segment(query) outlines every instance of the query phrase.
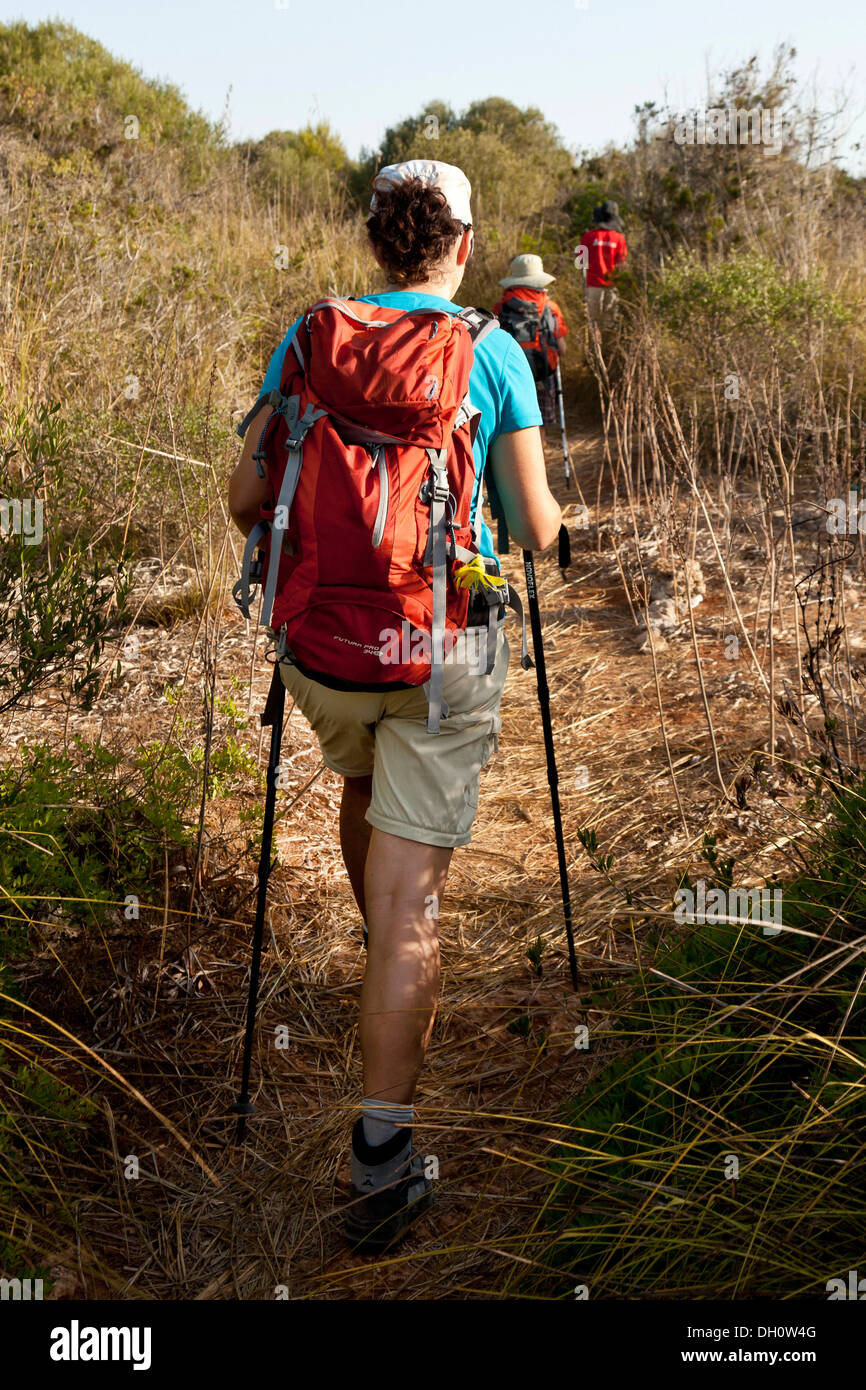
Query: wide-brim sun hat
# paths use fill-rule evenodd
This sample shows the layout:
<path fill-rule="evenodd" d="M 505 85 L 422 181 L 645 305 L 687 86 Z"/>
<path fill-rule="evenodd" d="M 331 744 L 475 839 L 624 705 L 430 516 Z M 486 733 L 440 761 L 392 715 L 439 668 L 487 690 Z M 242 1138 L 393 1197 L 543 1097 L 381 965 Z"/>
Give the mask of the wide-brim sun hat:
<path fill-rule="evenodd" d="M 540 289 L 545 287 L 554 281 L 556 277 L 544 271 L 542 258 L 534 254 L 523 254 L 515 257 L 510 264 L 508 276 L 499 281 L 500 286 L 506 288 L 518 286 Z"/>
<path fill-rule="evenodd" d="M 376 192 L 385 192 L 388 188 L 414 178 L 440 191 L 445 198 L 452 217 L 466 226 L 472 226 L 471 200 L 471 185 L 465 173 L 458 167 L 440 161 L 417 159 L 383 167 L 378 171 L 373 180 L 373 193 L 370 206 L 370 211 L 375 211 L 377 204 Z"/>

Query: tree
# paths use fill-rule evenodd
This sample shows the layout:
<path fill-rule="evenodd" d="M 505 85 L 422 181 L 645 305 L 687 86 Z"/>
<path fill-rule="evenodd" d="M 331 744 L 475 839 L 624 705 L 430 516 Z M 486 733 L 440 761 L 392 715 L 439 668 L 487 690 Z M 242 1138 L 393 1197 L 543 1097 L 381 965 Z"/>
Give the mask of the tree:
<path fill-rule="evenodd" d="M 386 130 L 379 151 L 363 153 L 358 187 L 360 198 L 368 188 L 378 167 L 411 159 L 435 159 L 460 166 L 472 183 L 476 216 L 483 225 L 484 218 L 534 218 L 543 207 L 557 203 L 561 187 L 572 177 L 572 155 L 564 145 L 555 127 L 535 108 L 522 109 L 503 98 L 494 96 L 473 103 L 458 115 L 443 101 L 431 101 L 419 112 Z"/>

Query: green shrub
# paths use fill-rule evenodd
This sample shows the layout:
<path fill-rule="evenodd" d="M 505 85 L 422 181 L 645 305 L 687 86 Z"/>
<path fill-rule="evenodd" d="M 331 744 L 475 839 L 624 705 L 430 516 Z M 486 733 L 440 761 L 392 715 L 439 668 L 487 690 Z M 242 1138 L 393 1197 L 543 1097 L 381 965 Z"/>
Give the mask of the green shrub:
<path fill-rule="evenodd" d="M 73 924 L 100 923 L 110 903 L 122 902 L 128 894 L 148 895 L 156 868 L 161 870 L 166 844 L 184 845 L 190 837 L 181 813 L 192 804 L 200 777 L 198 764 L 158 761 L 148 749 L 139 757 L 134 781 L 120 756 L 76 737 L 77 758 L 37 744 L 23 750 L 21 765 L 0 767 L 0 881 L 5 887 L 0 936 L 0 961 L 26 949 L 32 924 L 52 909 Z"/>
<path fill-rule="evenodd" d="M 668 261 L 664 277 L 652 285 L 649 303 L 658 310 L 668 327 L 677 328 L 687 323 L 691 332 L 704 328 L 718 332 L 736 331 L 748 335 L 766 331 L 774 332 L 781 341 L 795 341 L 806 327 L 817 319 L 832 331 L 852 322 L 852 310 L 841 297 L 815 276 L 806 279 L 788 278 L 778 262 L 756 251 L 733 254 L 727 259 L 706 264 L 692 251 L 680 250 Z"/>
<path fill-rule="evenodd" d="M 325 121 L 313 126 L 307 126 L 299 131 L 272 131 L 257 142 L 243 146 L 244 152 L 249 159 L 255 177 L 265 192 L 289 195 L 307 209 L 320 208 L 342 203 L 357 171 L 357 163 L 350 160 L 343 144 Z"/>
<path fill-rule="evenodd" d="M 38 138 L 46 151 L 57 157 L 82 148 L 104 152 L 112 148 L 152 147 L 163 143 L 192 154 L 219 143 L 220 131 L 204 117 L 189 110 L 181 93 L 173 85 L 144 78 L 134 67 L 113 57 L 101 44 L 62 21 L 50 20 L 31 26 L 22 21 L 0 26 L 0 117 Z M 129 138 L 128 117 L 137 119 L 135 138 Z"/>
<path fill-rule="evenodd" d="M 422 111 L 385 131 L 380 152 L 382 165 L 415 158 L 435 159 L 458 165 L 466 173 L 472 185 L 475 210 L 481 229 L 498 225 L 504 219 L 537 222 L 541 210 L 556 201 L 559 188 L 571 180 L 573 160 L 554 127 L 537 108 L 522 109 L 502 98 L 493 97 L 473 103 L 458 115 L 444 103 L 433 101 Z M 376 167 L 377 155 L 368 155 L 361 165 L 360 180 L 367 191 Z"/>

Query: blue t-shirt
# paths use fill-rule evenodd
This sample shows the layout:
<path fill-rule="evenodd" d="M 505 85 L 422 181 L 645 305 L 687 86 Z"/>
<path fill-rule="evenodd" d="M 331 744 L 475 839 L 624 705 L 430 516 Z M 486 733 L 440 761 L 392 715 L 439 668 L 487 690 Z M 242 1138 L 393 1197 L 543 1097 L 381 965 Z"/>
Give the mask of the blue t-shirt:
<path fill-rule="evenodd" d="M 470 398 L 481 414 L 473 448 L 476 476 L 471 513 L 473 523 L 477 515 L 480 522 L 480 548 L 483 554 L 495 558 L 492 536 L 483 517 L 481 486 L 483 471 L 490 446 L 499 434 L 541 425 L 542 421 L 534 380 L 525 354 L 509 333 L 497 328 L 478 343 L 470 376 Z M 461 306 L 433 295 L 411 291 L 392 291 L 358 297 L 364 302 L 405 311 L 431 308 L 459 314 Z M 280 387 L 283 359 L 301 320 L 297 319 L 271 358 L 260 395 Z"/>

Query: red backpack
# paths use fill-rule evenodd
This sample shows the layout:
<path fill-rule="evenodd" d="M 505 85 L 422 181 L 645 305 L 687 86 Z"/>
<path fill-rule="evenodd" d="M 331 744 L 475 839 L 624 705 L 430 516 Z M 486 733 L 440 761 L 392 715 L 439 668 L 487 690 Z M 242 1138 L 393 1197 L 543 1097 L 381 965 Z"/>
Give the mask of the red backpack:
<path fill-rule="evenodd" d="M 548 351 L 550 347 L 556 348 L 556 318 L 547 295 L 540 300 L 534 297 L 529 298 L 522 294 L 519 287 L 509 287 L 502 297 L 497 310 L 501 326 L 516 340 L 526 355 L 535 380 L 542 383 L 555 373 L 555 367 L 551 366 Z"/>
<path fill-rule="evenodd" d="M 233 594 L 248 619 L 251 582 L 264 585 L 261 621 L 277 635 L 277 654 L 311 677 L 334 688 L 364 690 L 424 685 L 429 700 L 428 731 L 439 732 L 445 652 L 483 610 L 487 628 L 486 670 L 495 658 L 496 619 L 503 603 L 520 604 L 498 572 L 488 575 L 469 516 L 476 476 L 471 443 L 479 414 L 467 395 L 474 347 L 498 322 L 484 311 L 397 310 L 355 300 L 323 299 L 305 313 L 284 359 L 280 389 L 260 398 L 237 430 L 241 437 L 264 400 L 271 405 L 254 457 L 261 477 L 268 477 L 270 495 L 246 544 L 242 574 Z M 281 539 L 278 561 L 273 564 L 274 540 Z"/>

